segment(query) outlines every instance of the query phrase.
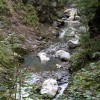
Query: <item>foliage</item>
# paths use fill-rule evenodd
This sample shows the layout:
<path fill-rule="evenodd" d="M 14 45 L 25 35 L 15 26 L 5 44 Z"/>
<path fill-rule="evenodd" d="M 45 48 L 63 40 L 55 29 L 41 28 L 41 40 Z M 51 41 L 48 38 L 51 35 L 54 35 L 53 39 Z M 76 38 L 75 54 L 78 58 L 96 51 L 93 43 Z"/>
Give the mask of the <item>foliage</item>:
<path fill-rule="evenodd" d="M 99 90 L 100 86 L 99 84 L 100 80 L 99 76 L 100 70 L 99 72 L 100 68 L 100 62 L 99 61 L 95 62 L 91 62 L 88 64 L 87 64 L 85 68 L 83 68 L 76 73 L 75 72 L 70 80 L 70 84 L 67 90 L 69 96 L 73 98 L 75 100 L 99 100 L 100 96 L 100 88 Z"/>
<path fill-rule="evenodd" d="M 72 67 L 73 65 L 72 69 L 75 71 L 81 69 L 84 65 L 86 63 L 91 59 L 93 59 L 93 56 L 99 55 L 99 53 L 98 53 L 100 50 L 100 40 L 96 40 L 92 39 L 89 38 L 89 33 L 84 33 L 81 37 L 80 44 L 81 45 L 74 50 L 74 54 L 73 52 L 71 56 Z"/>
<path fill-rule="evenodd" d="M 32 25 L 33 26 L 38 24 L 38 20 L 39 20 L 36 14 L 36 12 L 33 6 L 31 5 L 33 4 L 26 4 L 26 5 L 21 2 L 19 2 L 13 5 L 15 10 L 15 11 L 19 12 L 20 9 L 21 14 L 21 18 L 20 18 L 22 22 L 28 25 Z"/>
<path fill-rule="evenodd" d="M 6 9 L 6 6 L 3 0 L 0 0 L 0 13 Z"/>
<path fill-rule="evenodd" d="M 24 20 L 22 21 L 25 21 L 26 24 L 32 25 L 36 25 L 37 24 L 39 19 L 38 18 L 35 11 L 33 6 L 29 4 L 27 5 L 22 7 L 22 8 L 25 12 L 24 16 Z"/>
<path fill-rule="evenodd" d="M 70 59 L 72 63 L 72 67 L 71 70 L 74 71 L 80 70 L 88 60 L 87 57 L 88 51 L 85 49 L 81 47 L 80 47 L 76 49 L 75 49 L 74 53 L 71 55 L 71 59 Z"/>
<path fill-rule="evenodd" d="M 8 98 L 11 100 L 15 100 L 12 98 L 12 94 L 14 94 L 15 88 L 14 88 L 16 81 L 16 69 L 19 65 L 19 64 L 15 58 L 13 50 L 14 47 L 18 46 L 18 40 L 16 44 L 15 40 L 16 42 L 16 38 L 17 37 L 13 38 L 14 34 L 10 34 L 9 36 L 1 41 L 0 42 L 0 100 L 2 100 L 2 98 L 4 99 L 5 97 L 5 100 L 8 100 Z"/>
<path fill-rule="evenodd" d="M 2 0 L 0 0 L 0 20 L 5 19 L 6 19 L 5 16 L 6 14 L 6 16 L 10 16 L 10 13 L 8 8 L 7 7 L 6 3 Z"/>

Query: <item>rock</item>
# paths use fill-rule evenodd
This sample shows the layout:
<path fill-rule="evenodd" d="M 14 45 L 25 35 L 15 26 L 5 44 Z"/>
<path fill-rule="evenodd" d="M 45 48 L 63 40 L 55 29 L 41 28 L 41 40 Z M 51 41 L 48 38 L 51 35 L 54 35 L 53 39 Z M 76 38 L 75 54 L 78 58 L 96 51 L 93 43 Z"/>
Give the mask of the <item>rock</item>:
<path fill-rule="evenodd" d="M 76 32 L 75 28 L 71 27 L 70 27 L 66 29 L 63 29 L 61 33 L 60 34 L 59 38 L 64 38 L 66 36 L 72 37 L 75 36 L 75 30 Z"/>
<path fill-rule="evenodd" d="M 79 33 L 82 33 L 87 31 L 88 29 L 87 30 L 85 26 L 81 26 L 79 29 Z"/>
<path fill-rule="evenodd" d="M 51 4 L 51 6 L 55 8 L 57 6 L 57 2 L 56 1 L 52 1 Z"/>
<path fill-rule="evenodd" d="M 65 9 L 64 14 L 67 16 L 69 16 L 69 19 L 67 19 L 71 21 L 72 20 L 73 21 L 74 20 L 74 16 L 78 15 L 77 14 L 77 9 L 74 8 L 70 8 L 66 10 Z"/>
<path fill-rule="evenodd" d="M 56 80 L 51 78 L 52 79 L 49 79 L 45 80 L 43 84 L 42 83 L 42 88 L 40 92 L 41 92 L 42 96 L 43 95 L 47 94 L 48 96 L 53 97 L 56 95 L 58 89 L 58 85 Z"/>
<path fill-rule="evenodd" d="M 68 43 L 69 47 L 74 48 L 78 45 L 78 40 L 69 40 Z"/>
<path fill-rule="evenodd" d="M 58 68 L 61 68 L 62 66 L 58 64 L 56 64 L 57 69 Z"/>
<path fill-rule="evenodd" d="M 71 16 L 66 20 L 71 21 L 75 19 L 73 18 L 75 17 Z"/>
<path fill-rule="evenodd" d="M 69 60 L 70 58 L 70 53 L 63 50 L 58 50 L 55 55 L 56 57 L 61 59 L 62 60 Z"/>
<path fill-rule="evenodd" d="M 67 35 L 69 36 L 75 36 L 75 32 L 73 31 L 69 34 Z"/>
<path fill-rule="evenodd" d="M 74 20 L 79 20 L 79 22 L 81 18 L 80 17 L 80 16 L 75 16 Z"/>
<path fill-rule="evenodd" d="M 75 27 L 73 28 L 80 27 L 82 24 L 78 21 L 67 21 L 68 26 L 71 27 Z"/>
<path fill-rule="evenodd" d="M 63 20 L 59 20 L 59 18 L 57 22 L 57 27 L 59 27 L 59 28 L 64 26 L 65 24 Z"/>
<path fill-rule="evenodd" d="M 68 36 L 72 37 L 75 36 L 75 30 L 76 32 L 75 28 L 71 27 L 70 26 L 67 30 L 65 35 Z"/>
<path fill-rule="evenodd" d="M 76 34 L 75 36 L 75 39 L 69 40 L 68 42 L 68 46 L 72 48 L 75 48 L 79 43 L 79 38 Z"/>
<path fill-rule="evenodd" d="M 36 55 L 40 58 L 40 59 L 42 63 L 44 63 L 50 60 L 49 56 L 48 58 L 46 54 L 47 53 L 41 52 Z"/>

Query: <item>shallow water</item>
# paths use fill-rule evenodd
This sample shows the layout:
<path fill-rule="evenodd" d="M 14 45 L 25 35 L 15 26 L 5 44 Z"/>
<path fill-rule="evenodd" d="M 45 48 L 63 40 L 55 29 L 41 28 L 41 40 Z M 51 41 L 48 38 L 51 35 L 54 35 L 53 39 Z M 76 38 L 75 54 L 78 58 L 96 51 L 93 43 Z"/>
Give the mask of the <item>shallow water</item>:
<path fill-rule="evenodd" d="M 28 55 L 24 56 L 25 61 L 24 62 L 22 65 L 22 66 L 26 67 L 30 67 L 30 69 L 33 69 L 33 73 L 35 71 L 37 73 L 47 71 L 54 71 L 58 68 L 56 68 L 56 64 L 60 64 L 62 62 L 60 60 L 55 58 L 51 58 L 50 61 L 49 61 L 45 63 L 41 63 L 40 59 L 38 58 L 40 57 L 29 55 Z"/>

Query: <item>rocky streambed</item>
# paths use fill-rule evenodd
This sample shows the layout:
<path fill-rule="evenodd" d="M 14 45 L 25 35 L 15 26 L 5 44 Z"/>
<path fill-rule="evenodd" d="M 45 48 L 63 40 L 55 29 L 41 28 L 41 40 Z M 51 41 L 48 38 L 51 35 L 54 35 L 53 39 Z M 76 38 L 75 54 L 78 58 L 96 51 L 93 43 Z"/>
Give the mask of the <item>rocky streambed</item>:
<path fill-rule="evenodd" d="M 60 37 L 56 38 L 56 41 L 52 41 L 49 43 L 47 43 L 47 47 L 44 49 L 39 51 L 37 54 L 33 55 L 28 55 L 24 56 L 25 61 L 24 62 L 22 65 L 23 66 L 21 70 L 24 74 L 24 70 L 26 70 L 28 74 L 25 75 L 24 86 L 19 86 L 21 91 L 20 90 L 20 94 L 17 94 L 17 99 L 19 100 L 25 98 L 27 99 L 25 100 L 33 100 L 34 96 L 37 98 L 39 96 L 40 96 L 44 97 L 46 93 L 46 95 L 50 96 L 53 100 L 58 100 L 58 99 L 64 92 L 68 85 L 68 79 L 70 78 L 70 74 L 69 69 L 71 67 L 70 58 L 74 48 L 78 46 L 80 42 L 80 37 L 86 30 L 85 26 L 80 22 L 81 18 L 77 13 L 77 9 L 75 8 L 69 8 L 64 11 L 64 17 L 62 17 L 61 22 L 61 23 L 63 22 L 64 23 L 62 27 L 60 27 L 59 36 Z M 33 84 L 35 87 L 36 92 L 32 92 Z M 42 100 L 49 100 L 49 97 L 48 98 Z M 38 95 L 38 96 L 36 95 L 37 93 Z"/>

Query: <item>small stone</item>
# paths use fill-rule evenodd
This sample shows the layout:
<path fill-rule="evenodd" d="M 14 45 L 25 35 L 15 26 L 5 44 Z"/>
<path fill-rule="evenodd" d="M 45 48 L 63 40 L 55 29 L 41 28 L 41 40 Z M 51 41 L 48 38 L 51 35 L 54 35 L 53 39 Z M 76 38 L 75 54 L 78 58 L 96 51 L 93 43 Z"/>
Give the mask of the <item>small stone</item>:
<path fill-rule="evenodd" d="M 58 68 L 61 68 L 62 66 L 58 64 L 56 64 L 57 69 Z"/>

